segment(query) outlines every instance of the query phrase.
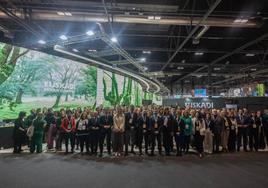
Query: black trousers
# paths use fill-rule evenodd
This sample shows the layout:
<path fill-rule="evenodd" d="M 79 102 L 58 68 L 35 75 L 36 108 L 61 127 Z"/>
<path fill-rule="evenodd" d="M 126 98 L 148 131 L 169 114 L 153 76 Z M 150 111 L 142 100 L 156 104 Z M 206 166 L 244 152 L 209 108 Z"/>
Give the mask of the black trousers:
<path fill-rule="evenodd" d="M 219 152 L 219 148 L 221 140 L 221 134 L 219 133 L 214 133 L 213 142 L 213 152 Z"/>
<path fill-rule="evenodd" d="M 81 135 L 77 135 L 78 140 L 79 140 L 80 147 L 80 151 L 82 154 L 84 150 L 84 146 L 86 146 L 86 152 L 89 152 L 89 135 L 88 134 L 85 134 Z"/>
<path fill-rule="evenodd" d="M 204 137 L 202 134 L 201 136 L 199 132 L 196 132 L 195 137 L 194 135 L 196 149 L 198 153 L 203 153 L 204 149 L 203 147 Z"/>
<path fill-rule="evenodd" d="M 228 150 L 232 152 L 234 152 L 236 148 L 236 130 L 230 130 L 230 132 L 228 142 Z"/>
<path fill-rule="evenodd" d="M 149 144 L 151 143 L 149 143 L 150 131 L 146 130 L 143 134 L 144 139 L 145 143 L 145 152 L 148 153 Z"/>
<path fill-rule="evenodd" d="M 176 133 L 175 135 L 175 139 L 176 143 L 177 153 L 178 155 L 182 155 L 182 151 L 185 144 L 185 135 L 182 133 Z"/>
<path fill-rule="evenodd" d="M 21 148 L 23 141 L 23 139 L 21 135 L 14 135 L 13 141 L 14 141 L 13 145 L 14 149 L 13 153 L 20 153 L 21 152 Z"/>
<path fill-rule="evenodd" d="M 62 148 L 62 142 L 64 137 L 64 133 L 62 131 L 58 130 L 57 132 L 56 139 L 56 149 L 61 150 Z"/>
<path fill-rule="evenodd" d="M 139 149 L 139 153 L 142 154 L 142 149 L 143 135 L 143 131 L 144 130 L 141 129 L 137 130 L 136 138 L 137 142 L 137 145 Z"/>
<path fill-rule="evenodd" d="M 89 137 L 90 135 L 90 146 L 92 154 L 96 154 L 97 152 L 99 140 L 99 134 L 100 134 L 99 130 L 91 130 Z"/>
<path fill-rule="evenodd" d="M 75 137 L 74 133 L 70 132 L 71 133 L 64 133 L 64 137 L 66 150 L 66 153 L 68 153 L 68 150 L 69 140 L 71 144 L 71 151 L 73 152 L 75 144 Z"/>
<path fill-rule="evenodd" d="M 259 137 L 258 144 L 259 144 L 258 148 L 263 149 L 265 149 L 266 145 L 265 142 L 265 138 L 264 129 L 262 125 L 260 128 L 260 133 L 258 139 Z"/>
<path fill-rule="evenodd" d="M 239 152 L 241 145 L 242 147 L 242 138 L 243 140 L 243 148 L 246 152 L 247 148 L 248 142 L 248 128 L 246 127 L 240 128 L 242 127 L 238 128 L 237 141 L 237 149 Z"/>
<path fill-rule="evenodd" d="M 266 139 L 266 143 L 268 146 L 268 126 L 263 126 L 264 134 L 264 135 Z"/>
<path fill-rule="evenodd" d="M 104 129 L 101 129 L 99 139 L 99 146 L 101 155 L 103 153 L 104 141 L 106 140 L 108 154 L 111 154 L 111 131 L 110 127 L 109 129 L 102 128 Z"/>
<path fill-rule="evenodd" d="M 172 138 L 173 138 L 171 134 L 172 133 L 166 130 L 164 131 L 163 132 L 163 143 L 166 155 L 169 155 L 171 151 L 171 146 Z"/>
<path fill-rule="evenodd" d="M 259 146 L 258 141 L 258 135 L 259 133 L 258 128 L 250 128 L 249 131 L 249 144 L 250 150 L 253 150 L 254 147 L 255 151 L 259 150 L 258 149 L 258 144 Z"/>
<path fill-rule="evenodd" d="M 154 154 L 156 143 L 157 141 L 157 145 L 159 154 L 162 154 L 162 137 L 160 132 L 156 133 L 152 133 L 151 136 L 151 153 Z"/>
<path fill-rule="evenodd" d="M 185 135 L 183 149 L 187 154 L 189 150 L 189 148 L 191 137 L 190 135 Z"/>
<path fill-rule="evenodd" d="M 137 142 L 136 141 L 136 130 L 134 129 L 128 129 L 130 130 L 125 130 L 124 135 L 124 139 L 125 153 L 128 154 L 128 146 L 131 145 L 131 152 L 135 151 L 134 150 L 134 146 Z"/>

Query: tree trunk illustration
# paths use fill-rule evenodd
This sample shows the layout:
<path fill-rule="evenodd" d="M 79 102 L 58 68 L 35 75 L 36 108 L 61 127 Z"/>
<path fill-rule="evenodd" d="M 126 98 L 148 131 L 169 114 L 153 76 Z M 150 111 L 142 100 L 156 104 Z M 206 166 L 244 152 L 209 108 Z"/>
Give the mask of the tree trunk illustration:
<path fill-rule="evenodd" d="M 17 104 L 21 104 L 22 102 L 23 90 L 20 88 L 16 96 L 15 104 L 16 103 Z"/>

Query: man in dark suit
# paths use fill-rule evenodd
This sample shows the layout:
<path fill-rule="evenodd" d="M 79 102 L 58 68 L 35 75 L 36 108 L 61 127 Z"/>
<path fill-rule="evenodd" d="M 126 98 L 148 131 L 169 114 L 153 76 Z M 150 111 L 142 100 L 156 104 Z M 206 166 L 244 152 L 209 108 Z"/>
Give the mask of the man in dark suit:
<path fill-rule="evenodd" d="M 100 156 L 102 156 L 103 152 L 103 147 L 105 139 L 106 141 L 107 149 L 109 156 L 111 153 L 111 128 L 113 124 L 113 116 L 110 114 L 108 109 L 106 107 L 103 111 L 104 114 L 100 116 L 99 125 L 100 123 L 100 137 L 99 142 L 100 152 Z"/>
<path fill-rule="evenodd" d="M 243 138 L 243 147 L 244 151 L 249 151 L 247 150 L 248 140 L 248 135 L 249 127 L 251 123 L 251 119 L 248 113 L 248 111 L 247 109 L 243 109 L 243 111 L 241 110 L 239 110 L 239 113 L 236 119 L 238 127 L 237 142 L 237 151 L 240 151 L 241 144 Z"/>
<path fill-rule="evenodd" d="M 97 112 L 94 112 L 89 119 L 88 124 L 90 132 L 89 136 L 90 142 L 91 152 L 93 155 L 97 155 L 98 144 L 99 140 L 100 126 L 99 116 Z"/>
<path fill-rule="evenodd" d="M 134 149 L 134 145 L 136 144 L 136 140 L 137 124 L 137 117 L 138 117 L 136 112 L 134 112 L 134 105 L 130 106 L 130 111 L 126 113 L 125 114 L 125 131 L 124 135 L 125 153 L 126 157 L 128 154 L 128 149 L 129 143 L 131 146 L 131 153 L 135 154 Z"/>

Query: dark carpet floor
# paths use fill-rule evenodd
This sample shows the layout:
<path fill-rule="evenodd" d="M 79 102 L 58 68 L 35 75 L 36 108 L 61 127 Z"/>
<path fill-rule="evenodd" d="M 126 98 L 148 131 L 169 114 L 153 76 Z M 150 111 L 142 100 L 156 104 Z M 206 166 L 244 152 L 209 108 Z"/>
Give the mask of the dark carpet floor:
<path fill-rule="evenodd" d="M 75 188 L 81 188 L 85 187 L 96 188 L 128 188 L 132 187 L 157 188 L 199 187 L 197 188 L 220 187 L 224 188 L 231 187 L 240 187 L 247 188 L 268 187 L 268 153 L 244 153 L 226 154 L 207 156 L 201 160 L 196 155 L 183 156 L 182 158 L 174 157 L 142 157 L 112 158 L 96 158 L 88 156 L 72 155 L 68 155 L 49 153 L 44 153 L 39 155 L 37 154 L 32 155 L 28 154 L 19 155 L 5 154 L 0 154 L 0 188 Z"/>

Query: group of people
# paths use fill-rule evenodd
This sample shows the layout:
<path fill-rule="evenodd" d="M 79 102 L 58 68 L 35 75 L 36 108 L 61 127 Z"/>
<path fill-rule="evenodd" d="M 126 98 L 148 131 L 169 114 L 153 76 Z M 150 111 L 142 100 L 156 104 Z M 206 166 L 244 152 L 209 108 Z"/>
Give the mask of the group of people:
<path fill-rule="evenodd" d="M 181 156 L 189 153 L 189 149 L 196 151 L 201 158 L 205 153 L 232 152 L 243 150 L 246 151 L 257 151 L 260 149 L 265 149 L 268 143 L 268 111 L 263 112 L 259 111 L 249 113 L 248 109 L 194 109 L 186 108 L 154 106 L 134 107 L 135 106 L 123 107 L 119 107 L 113 108 L 105 108 L 99 107 L 92 111 L 90 108 L 64 109 L 57 111 L 50 109 L 32 109 L 30 115 L 26 116 L 26 112 L 20 112 L 18 119 L 16 118 L 13 137 L 14 139 L 14 153 L 19 153 L 22 151 L 21 146 L 26 134 L 31 153 L 41 153 L 43 142 L 47 143 L 47 149 L 59 151 L 62 150 L 62 143 L 65 142 L 65 154 L 74 153 L 75 149 L 80 149 L 80 154 L 98 155 L 103 156 L 104 149 L 110 155 L 114 154 L 115 156 L 128 155 L 129 153 L 152 156 L 157 155 L 170 155 L 174 154 Z"/>

